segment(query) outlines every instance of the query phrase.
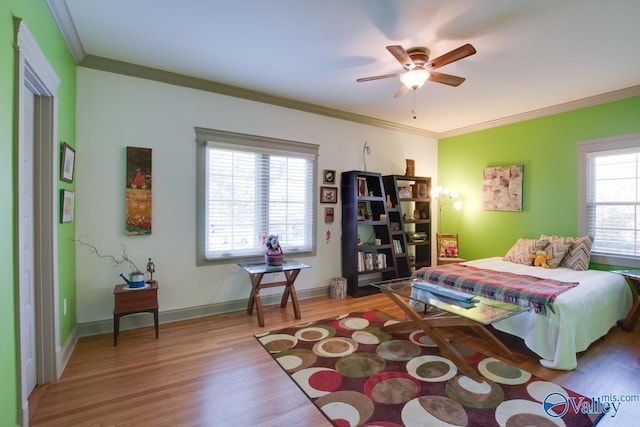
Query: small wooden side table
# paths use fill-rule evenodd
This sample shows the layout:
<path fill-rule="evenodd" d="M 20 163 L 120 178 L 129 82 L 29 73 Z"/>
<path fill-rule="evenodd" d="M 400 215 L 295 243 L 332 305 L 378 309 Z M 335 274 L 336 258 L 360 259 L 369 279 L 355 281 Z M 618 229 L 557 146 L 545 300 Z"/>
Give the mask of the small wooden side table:
<path fill-rule="evenodd" d="M 260 296 L 260 289 L 279 286 L 285 286 L 281 302 L 281 308 L 286 308 L 289 297 L 291 299 L 296 319 L 302 319 L 294 283 L 299 274 L 302 269 L 312 268 L 308 265 L 292 260 L 286 260 L 280 265 L 276 266 L 268 265 L 262 262 L 258 263 L 239 263 L 238 266 L 249 273 L 252 288 L 248 302 L 247 313 L 252 315 L 254 306 L 257 312 L 258 322 L 261 327 L 264 327 L 264 318 L 262 304 Z M 285 276 L 285 280 L 281 281 L 263 284 L 262 279 L 266 273 L 277 273 L 282 272 Z"/>
<path fill-rule="evenodd" d="M 157 281 L 148 282 L 148 287 L 140 289 L 129 289 L 127 284 L 116 285 L 113 292 L 114 296 L 114 308 L 113 315 L 114 327 L 113 336 L 114 346 L 116 346 L 119 332 L 119 325 L 121 317 L 132 314 L 146 312 L 154 314 L 154 321 L 156 340 L 159 336 L 158 315 L 158 301 L 157 297 L 158 285 Z"/>
<path fill-rule="evenodd" d="M 625 320 L 620 322 L 622 329 L 626 331 L 632 331 L 634 328 L 640 314 L 640 295 L 631 307 Z M 640 294 L 640 270 L 613 270 L 610 272 L 620 274 L 626 279 L 627 283 L 635 289 L 636 293 Z"/>

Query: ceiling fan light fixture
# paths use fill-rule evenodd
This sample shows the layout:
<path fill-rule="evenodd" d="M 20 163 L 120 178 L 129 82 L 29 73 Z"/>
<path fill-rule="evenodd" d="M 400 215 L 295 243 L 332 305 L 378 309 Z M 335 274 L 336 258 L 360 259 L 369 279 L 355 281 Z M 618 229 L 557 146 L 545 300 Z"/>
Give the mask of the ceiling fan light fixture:
<path fill-rule="evenodd" d="M 430 74 L 427 70 L 421 69 L 414 69 L 404 73 L 400 78 L 401 82 L 408 88 L 411 89 L 416 90 L 422 86 L 426 81 L 429 78 Z"/>

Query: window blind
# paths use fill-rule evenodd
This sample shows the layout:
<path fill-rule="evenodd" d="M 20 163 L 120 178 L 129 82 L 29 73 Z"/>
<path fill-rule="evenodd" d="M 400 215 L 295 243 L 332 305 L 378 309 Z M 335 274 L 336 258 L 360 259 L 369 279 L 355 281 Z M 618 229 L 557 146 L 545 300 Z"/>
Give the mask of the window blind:
<path fill-rule="evenodd" d="M 586 222 L 588 234 L 594 236 L 593 252 L 598 253 L 638 257 L 640 252 L 640 147 L 588 153 L 586 157 L 587 161 L 587 191 L 586 195 L 587 209 Z"/>
<path fill-rule="evenodd" d="M 204 144 L 203 175 L 204 184 L 202 209 L 203 213 L 203 256 L 207 261 L 230 257 L 244 257 L 262 255 L 265 250 L 262 240 L 263 236 L 269 234 L 277 235 L 285 253 L 313 252 L 315 248 L 315 173 L 316 169 L 317 145 L 223 132 L 207 131 Z"/>

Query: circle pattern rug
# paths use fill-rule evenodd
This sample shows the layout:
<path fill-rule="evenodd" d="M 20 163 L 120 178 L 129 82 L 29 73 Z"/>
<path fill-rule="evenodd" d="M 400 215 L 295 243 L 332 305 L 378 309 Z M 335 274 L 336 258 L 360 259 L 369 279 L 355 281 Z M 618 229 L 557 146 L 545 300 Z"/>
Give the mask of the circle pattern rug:
<path fill-rule="evenodd" d="M 497 426 L 504 427 L 533 426 L 594 426 L 599 417 L 570 410 L 570 405 L 565 405 L 562 413 L 553 412 L 545 400 L 548 395 L 558 396 L 556 400 L 589 399 L 563 387 L 536 377 L 526 371 L 453 342 L 453 346 L 484 379 L 480 383 L 460 373 L 455 364 L 441 355 L 439 349 L 430 337 L 420 330 L 404 333 L 390 334 L 384 330 L 385 325 L 397 323 L 391 316 L 378 310 L 368 310 L 363 312 L 356 312 L 257 335 L 257 339 L 292 379 L 333 425 L 341 427 L 355 426 L 384 427 L 411 426 Z"/>

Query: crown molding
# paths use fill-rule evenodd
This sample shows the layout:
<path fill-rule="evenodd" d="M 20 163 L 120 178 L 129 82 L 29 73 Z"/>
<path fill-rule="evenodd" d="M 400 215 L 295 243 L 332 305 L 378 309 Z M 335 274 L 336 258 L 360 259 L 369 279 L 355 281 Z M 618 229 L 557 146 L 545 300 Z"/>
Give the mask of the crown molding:
<path fill-rule="evenodd" d="M 437 134 L 433 132 L 392 122 L 348 112 L 319 105 L 276 96 L 261 92 L 199 78 L 116 60 L 92 55 L 86 55 L 77 66 L 125 75 L 214 93 L 292 109 L 386 129 L 419 135 L 437 139 Z"/>
<path fill-rule="evenodd" d="M 84 67 L 136 77 L 249 100 L 297 110 L 385 129 L 419 135 L 436 139 L 442 139 L 560 113 L 640 95 L 640 85 L 543 108 L 442 132 L 436 132 L 361 115 L 315 104 L 304 102 L 203 79 L 115 60 L 86 54 L 70 14 L 65 0 L 47 0 L 48 6 L 77 65 Z"/>
<path fill-rule="evenodd" d="M 473 125 L 438 133 L 438 139 L 442 139 L 487 129 L 506 125 L 556 114 L 624 99 L 640 95 L 640 85 L 631 87 L 589 97 L 531 111 Z"/>
<path fill-rule="evenodd" d="M 47 3 L 52 14 L 73 57 L 76 64 L 80 63 L 86 54 L 81 42 L 67 6 L 66 0 L 47 0 Z"/>

